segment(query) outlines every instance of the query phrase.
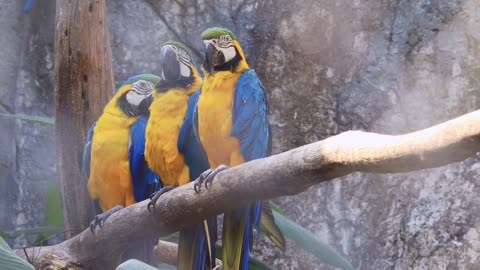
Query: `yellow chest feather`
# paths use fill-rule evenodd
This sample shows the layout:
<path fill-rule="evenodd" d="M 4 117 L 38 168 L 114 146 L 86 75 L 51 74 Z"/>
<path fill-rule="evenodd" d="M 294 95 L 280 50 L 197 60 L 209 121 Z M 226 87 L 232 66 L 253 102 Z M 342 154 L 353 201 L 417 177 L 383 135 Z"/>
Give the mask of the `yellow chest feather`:
<path fill-rule="evenodd" d="M 165 93 L 154 92 L 154 100 L 150 108 L 150 117 L 147 125 L 146 134 L 146 147 L 145 156 L 150 168 L 159 174 L 163 185 L 178 186 L 189 182 L 189 170 L 185 163 L 183 154 L 179 153 L 177 145 L 178 141 L 178 136 L 186 114 L 189 96 L 182 90 L 173 89 Z"/>
<path fill-rule="evenodd" d="M 198 104 L 198 114 L 199 134 L 201 142 L 208 156 L 211 168 L 214 168 L 221 164 L 232 166 L 243 163 L 243 159 L 239 154 L 239 142 L 237 138 L 230 136 L 232 125 L 232 111 L 236 84 L 241 73 L 220 72 L 212 76 L 207 76 L 204 81 Z"/>
<path fill-rule="evenodd" d="M 137 117 L 127 117 L 105 113 L 99 119 L 94 130 L 94 136 L 92 142 L 90 169 L 90 177 L 88 181 L 88 187 L 91 197 L 98 200 L 103 211 L 105 211 L 117 205 L 127 206 L 134 203 L 133 188 L 130 171 L 128 153 L 130 131 L 130 127 L 137 119 Z"/>

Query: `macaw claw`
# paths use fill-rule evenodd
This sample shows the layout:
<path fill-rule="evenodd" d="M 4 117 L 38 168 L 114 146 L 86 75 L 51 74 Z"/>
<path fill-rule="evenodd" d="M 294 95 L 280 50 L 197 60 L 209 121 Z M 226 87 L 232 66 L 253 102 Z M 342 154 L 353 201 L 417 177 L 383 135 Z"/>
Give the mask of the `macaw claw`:
<path fill-rule="evenodd" d="M 150 207 L 152 206 L 154 208 L 157 201 L 160 197 L 162 195 L 169 191 L 173 190 L 173 189 L 177 187 L 173 186 L 165 186 L 158 191 L 154 193 L 150 196 L 150 201 L 147 206 L 149 212 L 151 212 L 151 211 Z"/>
<path fill-rule="evenodd" d="M 210 187 L 207 185 L 212 183 L 215 176 L 220 172 L 225 170 L 229 168 L 229 166 L 222 164 L 217 167 L 218 168 L 213 169 L 209 169 L 205 171 L 195 180 L 194 189 L 196 193 L 199 193 L 202 184 L 204 184 L 206 189 Z"/>
<path fill-rule="evenodd" d="M 95 216 L 94 221 L 93 219 L 89 226 L 91 232 L 94 233 L 95 233 L 95 229 L 98 225 L 99 228 L 102 228 L 103 223 L 106 221 L 109 216 L 118 211 L 124 208 L 123 206 L 119 205 L 116 206 L 100 214 Z"/>

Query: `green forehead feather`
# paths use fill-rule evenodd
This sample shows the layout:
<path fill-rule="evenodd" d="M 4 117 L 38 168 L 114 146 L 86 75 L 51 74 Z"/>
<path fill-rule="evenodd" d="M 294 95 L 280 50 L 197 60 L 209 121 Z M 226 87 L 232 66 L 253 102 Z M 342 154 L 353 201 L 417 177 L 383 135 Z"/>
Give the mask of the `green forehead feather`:
<path fill-rule="evenodd" d="M 213 27 L 215 28 L 209 28 L 203 32 L 201 36 L 202 40 L 207 40 L 214 39 L 218 38 L 223 35 L 229 35 L 233 40 L 237 40 L 238 41 L 237 37 L 230 31 L 228 29 L 217 27 Z"/>
<path fill-rule="evenodd" d="M 163 44 L 162 43 L 162 47 L 166 45 L 173 45 L 179 48 L 180 48 L 184 49 L 189 55 L 191 59 L 192 57 L 192 55 L 189 49 L 183 44 L 179 42 L 175 41 L 168 41 Z"/>
<path fill-rule="evenodd" d="M 160 77 L 152 74 L 140 74 L 131 77 L 124 82 L 120 88 L 124 86 L 124 85 L 131 84 L 135 82 L 140 80 L 144 80 L 149 81 L 156 85 L 160 80 Z"/>

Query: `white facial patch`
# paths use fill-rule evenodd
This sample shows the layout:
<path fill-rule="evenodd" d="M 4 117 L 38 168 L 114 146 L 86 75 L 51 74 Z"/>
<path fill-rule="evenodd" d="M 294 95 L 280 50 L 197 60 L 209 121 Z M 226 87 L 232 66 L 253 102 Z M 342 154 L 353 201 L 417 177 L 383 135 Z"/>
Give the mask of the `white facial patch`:
<path fill-rule="evenodd" d="M 146 96 L 147 95 L 143 95 L 136 93 L 138 92 L 133 91 L 129 91 L 126 96 L 127 102 L 132 105 L 137 106 L 139 105 Z"/>
<path fill-rule="evenodd" d="M 179 61 L 180 65 L 180 75 L 183 77 L 190 77 L 191 73 L 191 71 L 189 67 L 189 65 L 191 62 L 191 60 L 189 54 L 182 48 L 178 48 L 174 46 L 175 49 L 177 53 L 177 57 Z"/>
<path fill-rule="evenodd" d="M 224 56 L 225 60 L 224 64 L 225 63 L 228 62 L 233 59 L 236 55 L 236 51 L 232 40 L 229 35 L 224 35 L 217 39 L 205 40 L 204 43 L 205 45 L 209 43 L 215 46 L 215 47 L 217 51 L 221 51 Z"/>
<path fill-rule="evenodd" d="M 233 47 L 224 48 L 220 48 L 225 58 L 225 62 L 228 62 L 233 59 L 236 55 L 236 51 L 234 47 L 232 46 Z"/>
<path fill-rule="evenodd" d="M 182 62 L 180 62 L 180 72 L 181 76 L 186 77 L 190 77 L 190 72 L 191 72 L 189 67 L 187 65 Z"/>
<path fill-rule="evenodd" d="M 132 84 L 132 90 L 129 91 L 126 95 L 127 102 L 132 105 L 137 106 L 146 98 L 151 94 L 154 88 L 154 86 L 153 82 L 144 80 L 140 80 L 135 82 Z"/>

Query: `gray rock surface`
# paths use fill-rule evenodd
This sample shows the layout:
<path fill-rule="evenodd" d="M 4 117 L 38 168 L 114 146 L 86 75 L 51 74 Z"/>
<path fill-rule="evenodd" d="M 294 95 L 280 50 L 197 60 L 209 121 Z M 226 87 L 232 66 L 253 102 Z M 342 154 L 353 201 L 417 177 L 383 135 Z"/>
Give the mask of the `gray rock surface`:
<path fill-rule="evenodd" d="M 391 134 L 405 133 L 432 125 L 480 108 L 480 2 L 475 0 L 361 1 L 356 0 L 242 1 L 217 0 L 111 1 L 108 5 L 115 75 L 117 85 L 133 74 L 144 72 L 159 73 L 156 57 L 163 42 L 172 39 L 180 39 L 192 45 L 198 63 L 202 63 L 200 33 L 207 27 L 221 25 L 229 28 L 239 37 L 250 64 L 260 75 L 268 94 L 275 153 L 318 140 L 352 128 Z M 316 234 L 318 238 L 333 246 L 359 269 L 477 269 L 480 264 L 480 241 L 478 211 L 479 171 L 478 156 L 465 161 L 440 168 L 404 174 L 381 175 L 356 173 L 315 187 L 299 195 L 276 200 L 291 217 Z M 24 15 L 20 13 L 21 4 L 1 4 L 0 28 L 9 35 L 0 37 L 4 62 L 0 62 L 0 78 L 5 88 L 0 89 L 0 112 L 19 112 L 52 115 L 52 72 L 53 6 L 34 5 L 31 14 Z M 40 126 L 0 119 L 1 137 L 0 174 L 0 228 L 27 227 L 41 224 L 44 210 L 42 204 L 46 183 L 52 183 L 54 152 L 53 131 Z M 276 250 L 267 240 L 255 248 L 255 254 L 280 269 L 330 269 L 289 241 L 286 254 Z"/>
<path fill-rule="evenodd" d="M 2 30 L 0 41 L 2 48 L 0 53 L 3 60 L 0 64 L 0 80 L 3 86 L 0 90 L 0 113 L 13 113 L 44 116 L 53 116 L 53 20 L 55 13 L 55 3 L 51 1 L 40 5 L 36 4 L 29 14 L 22 13 L 23 1 L 2 1 L 0 5 L 0 26 Z M 55 183 L 55 136 L 53 128 L 27 122 L 0 118 L 0 128 L 2 132 L 0 138 L 0 146 L 2 150 L 0 156 L 0 228 L 3 230 L 31 228 L 42 224 L 45 216 L 45 194 L 49 185 Z M 21 236 L 14 240 L 15 246 L 21 246 L 32 243 L 36 238 Z"/>

